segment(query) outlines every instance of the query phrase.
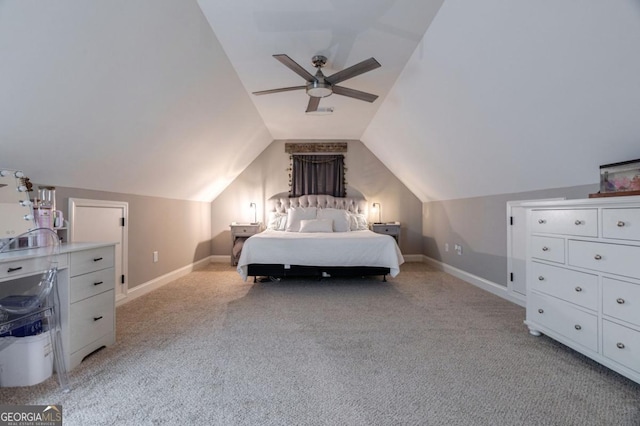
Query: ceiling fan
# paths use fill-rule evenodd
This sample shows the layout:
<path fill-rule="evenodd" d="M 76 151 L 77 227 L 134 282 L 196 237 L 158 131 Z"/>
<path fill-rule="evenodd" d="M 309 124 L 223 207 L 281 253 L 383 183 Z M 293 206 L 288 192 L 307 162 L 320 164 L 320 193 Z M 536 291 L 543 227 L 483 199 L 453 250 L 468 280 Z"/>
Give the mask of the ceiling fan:
<path fill-rule="evenodd" d="M 306 85 L 290 87 L 253 92 L 254 95 L 261 95 L 289 91 L 305 89 L 310 98 L 306 112 L 311 112 L 318 111 L 320 99 L 335 94 L 350 97 L 364 101 L 373 102 L 379 97 L 376 95 L 336 85 L 341 82 L 377 68 L 381 66 L 374 58 L 370 58 L 329 76 L 325 76 L 322 72 L 321 68 L 326 65 L 327 58 L 321 55 L 317 55 L 312 58 L 312 64 L 317 70 L 315 76 L 310 73 L 297 63 L 285 54 L 277 54 L 272 56 L 306 80 Z"/>

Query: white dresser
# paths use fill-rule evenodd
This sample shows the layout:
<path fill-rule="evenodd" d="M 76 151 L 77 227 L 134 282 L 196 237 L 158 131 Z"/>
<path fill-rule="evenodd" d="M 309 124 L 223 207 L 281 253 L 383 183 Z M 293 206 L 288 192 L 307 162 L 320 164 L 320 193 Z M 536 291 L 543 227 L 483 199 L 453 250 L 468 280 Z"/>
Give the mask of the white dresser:
<path fill-rule="evenodd" d="M 115 270 L 114 266 L 115 252 L 115 244 L 103 243 L 74 243 L 62 245 L 58 257 L 58 284 L 60 299 L 61 332 L 66 370 L 70 370 L 81 363 L 82 359 L 95 350 L 115 343 Z M 8 293 L 13 283 L 40 273 L 49 267 L 49 249 L 28 249 L 0 254 L 0 293 Z"/>
<path fill-rule="evenodd" d="M 531 203 L 527 203 L 527 278 L 526 322 L 532 335 L 543 333 L 631 379 L 640 384 L 640 197 L 633 196 Z"/>

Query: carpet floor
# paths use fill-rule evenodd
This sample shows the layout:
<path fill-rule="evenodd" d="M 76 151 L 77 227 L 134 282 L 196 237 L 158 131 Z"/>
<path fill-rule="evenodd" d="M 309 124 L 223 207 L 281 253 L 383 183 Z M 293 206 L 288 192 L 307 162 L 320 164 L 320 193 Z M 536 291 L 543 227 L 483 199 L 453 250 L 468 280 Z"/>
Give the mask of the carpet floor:
<path fill-rule="evenodd" d="M 0 404 L 62 404 L 65 425 L 562 425 L 640 425 L 640 386 L 549 338 L 531 336 L 524 325 L 525 309 L 421 263 L 406 263 L 398 276 L 383 283 L 379 277 L 343 279 L 287 279 L 279 282 L 243 283 L 233 267 L 215 263 L 117 308 L 117 343 L 86 358 L 80 366 L 70 372 L 72 392 L 61 393 L 54 378 L 32 387 L 0 389 Z"/>

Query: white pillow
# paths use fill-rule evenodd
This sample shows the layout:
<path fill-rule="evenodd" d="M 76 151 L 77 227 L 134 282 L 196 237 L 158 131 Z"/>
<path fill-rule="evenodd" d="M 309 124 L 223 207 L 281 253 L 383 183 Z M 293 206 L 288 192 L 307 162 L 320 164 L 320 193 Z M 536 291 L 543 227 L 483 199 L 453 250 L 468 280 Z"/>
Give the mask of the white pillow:
<path fill-rule="evenodd" d="M 330 219 L 311 219 L 309 220 L 301 220 L 300 228 L 299 232 L 313 233 L 316 232 L 333 232 L 333 221 Z"/>
<path fill-rule="evenodd" d="M 284 231 L 286 229 L 287 217 L 287 213 L 270 212 L 269 214 L 267 228 L 268 229 Z"/>
<path fill-rule="evenodd" d="M 347 211 L 342 209 L 328 208 L 322 208 L 317 210 L 317 219 L 329 219 L 333 221 L 333 231 L 338 232 L 347 232 L 351 230 L 350 225 L 350 220 Z"/>
<path fill-rule="evenodd" d="M 291 207 L 288 211 L 287 215 L 286 232 L 298 232 L 300 228 L 300 221 L 305 220 L 316 219 L 317 207 Z"/>
<path fill-rule="evenodd" d="M 368 229 L 368 225 L 366 217 L 364 214 L 350 213 L 349 212 L 350 223 L 350 227 L 351 231 L 363 230 L 367 230 Z"/>

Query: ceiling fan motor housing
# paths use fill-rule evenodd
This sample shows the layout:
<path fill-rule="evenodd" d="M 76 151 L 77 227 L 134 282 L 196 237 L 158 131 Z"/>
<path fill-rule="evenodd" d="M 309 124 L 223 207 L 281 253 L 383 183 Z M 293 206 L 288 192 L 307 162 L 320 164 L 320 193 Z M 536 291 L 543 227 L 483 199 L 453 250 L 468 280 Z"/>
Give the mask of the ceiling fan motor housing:
<path fill-rule="evenodd" d="M 314 57 L 313 55 L 312 62 L 313 66 L 319 69 L 320 68 L 324 67 L 326 65 L 327 59 L 325 56 L 321 55 L 315 55 Z"/>

